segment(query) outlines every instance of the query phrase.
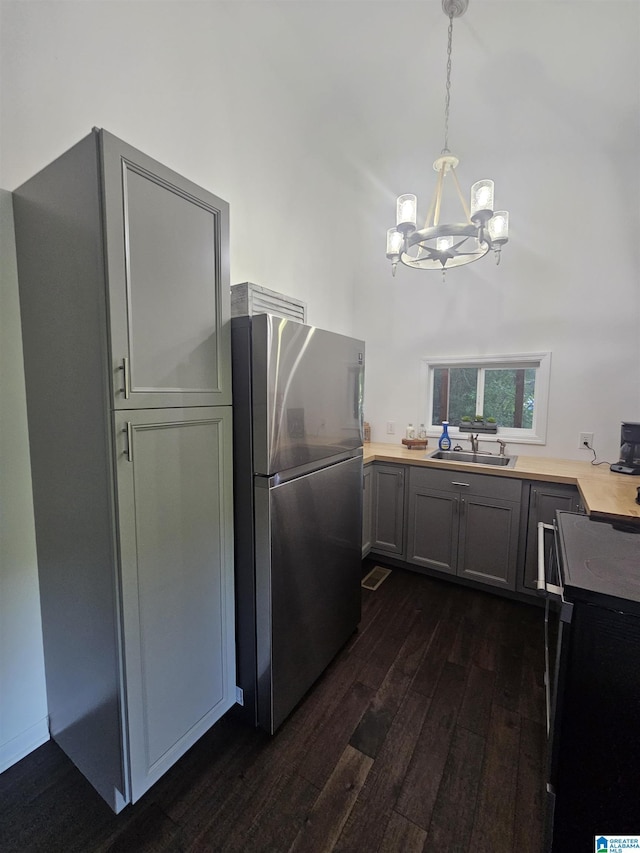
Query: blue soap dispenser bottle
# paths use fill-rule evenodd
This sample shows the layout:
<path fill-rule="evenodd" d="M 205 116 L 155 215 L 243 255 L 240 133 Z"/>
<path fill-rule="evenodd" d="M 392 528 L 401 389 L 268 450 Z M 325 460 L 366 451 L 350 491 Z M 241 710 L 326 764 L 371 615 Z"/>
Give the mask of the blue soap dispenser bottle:
<path fill-rule="evenodd" d="M 439 441 L 438 445 L 440 450 L 450 450 L 451 446 L 451 440 L 448 433 L 448 421 L 443 421 L 442 424 L 443 430 L 441 435 Z"/>

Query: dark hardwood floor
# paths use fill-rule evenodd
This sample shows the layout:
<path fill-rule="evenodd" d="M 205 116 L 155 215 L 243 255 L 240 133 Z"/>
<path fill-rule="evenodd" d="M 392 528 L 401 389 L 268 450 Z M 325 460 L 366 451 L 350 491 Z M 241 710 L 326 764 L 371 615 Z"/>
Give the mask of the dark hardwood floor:
<path fill-rule="evenodd" d="M 363 590 L 363 616 L 360 628 L 325 674 L 273 738 L 243 725 L 231 711 L 139 802 L 115 816 L 52 741 L 44 745 L 0 776 L 0 850 L 4 853 L 71 853 L 145 851 L 242 851 L 305 851 L 410 853 L 429 850 L 482 853 L 541 853 L 542 843 L 544 720 L 542 611 L 538 608 L 396 569 L 377 591 Z"/>

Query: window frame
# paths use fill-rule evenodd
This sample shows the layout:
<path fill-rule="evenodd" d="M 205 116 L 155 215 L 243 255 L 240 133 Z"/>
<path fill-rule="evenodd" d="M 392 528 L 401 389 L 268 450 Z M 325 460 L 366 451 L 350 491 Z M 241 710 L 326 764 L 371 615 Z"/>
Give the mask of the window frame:
<path fill-rule="evenodd" d="M 423 357 L 421 361 L 422 387 L 427 390 L 423 397 L 424 402 L 422 422 L 426 424 L 428 436 L 439 436 L 442 428 L 431 423 L 433 408 L 434 380 L 434 372 L 436 368 L 462 368 L 466 367 L 514 369 L 521 368 L 536 368 L 535 397 L 532 429 L 498 427 L 497 436 L 510 442 L 529 444 L 546 444 L 551 360 L 551 352 L 536 352 L 479 356 Z M 457 426 L 450 425 L 449 433 L 452 438 L 462 440 L 469 437 L 468 431 L 460 431 Z M 480 440 L 492 440 L 493 433 L 480 433 Z"/>

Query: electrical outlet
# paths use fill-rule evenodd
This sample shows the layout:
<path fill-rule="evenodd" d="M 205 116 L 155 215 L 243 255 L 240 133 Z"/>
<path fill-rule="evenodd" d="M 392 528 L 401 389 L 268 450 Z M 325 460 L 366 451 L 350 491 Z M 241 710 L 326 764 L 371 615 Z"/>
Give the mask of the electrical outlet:
<path fill-rule="evenodd" d="M 395 422 L 393 421 L 388 421 L 386 425 L 386 432 L 391 435 L 395 434 Z"/>
<path fill-rule="evenodd" d="M 578 445 L 580 449 L 587 449 L 585 445 L 589 445 L 589 448 L 593 447 L 594 432 L 580 432 L 579 435 L 579 445 Z"/>
<path fill-rule="evenodd" d="M 245 705 L 244 704 L 243 689 L 238 686 L 236 686 L 236 703 L 241 706 Z"/>

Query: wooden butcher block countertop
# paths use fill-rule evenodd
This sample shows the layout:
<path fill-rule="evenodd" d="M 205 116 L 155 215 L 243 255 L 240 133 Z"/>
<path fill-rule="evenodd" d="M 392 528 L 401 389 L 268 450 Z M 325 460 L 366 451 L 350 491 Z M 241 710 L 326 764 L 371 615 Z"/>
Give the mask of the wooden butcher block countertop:
<path fill-rule="evenodd" d="M 526 456 L 513 451 L 517 458 L 514 468 L 503 468 L 475 463 L 452 462 L 427 458 L 437 448 L 437 444 L 429 445 L 426 450 L 409 449 L 400 444 L 374 443 L 364 443 L 364 463 L 376 461 L 407 464 L 424 467 L 447 468 L 504 477 L 572 484 L 577 486 L 587 513 L 592 517 L 614 520 L 624 520 L 629 523 L 640 525 L 640 506 L 635 501 L 640 478 L 611 472 L 608 464 L 596 466 L 586 461 Z"/>

